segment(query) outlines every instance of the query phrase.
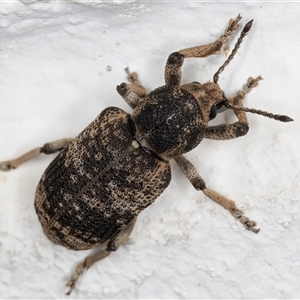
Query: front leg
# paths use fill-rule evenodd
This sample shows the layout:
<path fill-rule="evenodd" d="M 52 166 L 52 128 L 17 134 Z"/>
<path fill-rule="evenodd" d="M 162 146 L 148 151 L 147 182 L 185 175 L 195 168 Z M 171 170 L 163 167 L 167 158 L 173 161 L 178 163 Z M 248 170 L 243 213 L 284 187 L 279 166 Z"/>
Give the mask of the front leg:
<path fill-rule="evenodd" d="M 185 58 L 201 58 L 216 54 L 220 54 L 222 49 L 223 45 L 227 43 L 230 36 L 238 29 L 239 25 L 239 21 L 241 20 L 241 16 L 239 14 L 238 17 L 230 20 L 226 29 L 222 35 L 218 39 L 212 43 L 189 48 L 183 49 L 177 52 L 172 53 L 169 57 L 165 69 L 165 81 L 166 85 L 171 86 L 178 88 L 180 87 L 181 75 L 181 67 Z"/>
<path fill-rule="evenodd" d="M 132 109 L 135 109 L 145 98 L 147 94 L 147 92 L 140 82 L 138 76 L 136 72 L 130 72 L 128 66 L 125 70 L 127 74 L 127 78 L 130 83 L 131 84 L 128 84 L 124 82 L 116 87 L 117 91 Z"/>
<path fill-rule="evenodd" d="M 183 156 L 180 156 L 174 159 L 188 179 L 192 184 L 196 190 L 201 190 L 206 196 L 226 209 L 240 222 L 243 224 L 246 229 L 255 232 L 253 233 L 258 233 L 259 229 L 255 228 L 256 223 L 248 218 L 249 217 L 244 216 L 242 210 L 236 207 L 235 203 L 231 200 L 228 199 L 214 191 L 206 187 L 205 183 L 195 168 L 190 161 Z"/>
<path fill-rule="evenodd" d="M 128 67 L 124 69 L 127 74 L 127 79 L 130 83 L 130 87 L 132 91 L 136 93 L 139 97 L 144 98 L 147 94 L 147 92 L 145 88 L 141 83 L 136 72 L 130 72 Z"/>
<path fill-rule="evenodd" d="M 235 115 L 238 119 L 238 121 L 232 124 L 223 124 L 215 126 L 211 126 L 207 127 L 205 133 L 204 138 L 218 140 L 227 140 L 235 138 L 246 135 L 249 129 L 249 125 L 247 117 L 246 112 L 238 110 L 234 110 Z M 231 97 L 230 100 L 231 104 L 239 107 L 243 107 L 243 100 L 248 93 L 254 88 L 258 86 L 259 81 L 263 79 L 260 75 L 256 79 L 250 77 L 245 84 L 242 89 L 237 92 L 235 96 Z"/>

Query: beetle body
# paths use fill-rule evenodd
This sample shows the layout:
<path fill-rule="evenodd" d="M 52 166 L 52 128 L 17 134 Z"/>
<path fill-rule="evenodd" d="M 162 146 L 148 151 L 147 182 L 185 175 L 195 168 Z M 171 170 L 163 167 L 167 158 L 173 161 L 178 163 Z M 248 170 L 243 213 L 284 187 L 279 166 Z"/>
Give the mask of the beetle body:
<path fill-rule="evenodd" d="M 155 157 L 143 150 L 135 140 L 133 130 L 130 126 L 130 115 L 118 108 L 110 107 L 105 110 L 63 150 L 59 153 L 46 170 L 38 184 L 35 196 L 35 208 L 45 233 L 50 240 L 73 250 L 84 250 L 93 248 L 110 240 L 119 232 L 123 230 L 141 211 L 152 203 L 163 191 L 169 184 L 171 177 L 169 164 Z"/>
<path fill-rule="evenodd" d="M 96 262 L 108 256 L 126 241 L 132 230 L 139 213 L 153 202 L 165 190 L 171 179 L 169 160 L 174 159 L 196 190 L 201 191 L 212 200 L 226 209 L 247 229 L 255 233 L 259 232 L 255 222 L 246 217 L 233 201 L 208 188 L 194 166 L 183 154 L 195 148 L 204 139 L 226 140 L 240 137 L 248 133 L 249 125 L 246 112 L 255 113 L 285 122 L 293 121 L 289 116 L 275 115 L 264 111 L 243 107 L 243 100 L 248 93 L 259 84 L 261 77 L 254 78 L 250 77 L 241 89 L 228 99 L 217 82 L 220 74 L 233 58 L 252 25 L 253 19 L 246 23 L 230 55 L 213 77 L 213 82 L 209 81 L 203 84 L 196 82 L 181 85 L 181 68 L 185 58 L 205 57 L 221 53 L 222 48 L 238 28 L 241 17 L 235 19 L 231 19 L 222 35 L 213 43 L 184 49 L 170 54 L 165 69 L 165 85 L 147 94 L 146 89 L 140 84 L 137 74 L 127 72 L 130 84 L 122 83 L 116 89 L 133 110 L 132 116 L 117 107 L 108 107 L 84 130 L 75 139 L 61 139 L 36 148 L 15 159 L 0 163 L 0 170 L 5 171 L 16 168 L 24 162 L 33 158 L 41 153 L 49 154 L 61 151 L 46 170 L 37 187 L 35 197 L 35 208 L 45 233 L 50 240 L 69 249 L 84 251 L 106 243 L 106 248 L 88 256 L 78 265 L 67 284 L 69 288 L 68 295 L 72 292 L 80 275 Z M 232 109 L 237 118 L 237 122 L 209 126 L 208 122 L 217 115 L 217 109 L 223 106 Z"/>
<path fill-rule="evenodd" d="M 106 109 L 64 149 L 59 154 L 50 164 L 43 175 L 37 187 L 35 197 L 35 209 L 44 231 L 48 238 L 55 243 L 74 250 L 85 250 L 93 248 L 111 240 L 114 236 L 125 228 L 141 211 L 155 201 L 168 185 L 171 179 L 171 172 L 168 160 L 191 150 L 198 145 L 203 138 L 205 127 L 203 123 L 201 108 L 193 95 L 185 89 L 181 89 L 174 94 L 169 87 L 163 86 L 148 94 L 144 100 L 133 112 L 133 117 L 116 107 L 110 107 Z"/>

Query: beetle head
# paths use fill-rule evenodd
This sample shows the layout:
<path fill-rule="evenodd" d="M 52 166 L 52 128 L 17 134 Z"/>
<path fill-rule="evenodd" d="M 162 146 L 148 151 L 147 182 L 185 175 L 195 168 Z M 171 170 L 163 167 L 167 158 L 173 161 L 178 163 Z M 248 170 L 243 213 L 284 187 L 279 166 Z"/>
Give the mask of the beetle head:
<path fill-rule="evenodd" d="M 238 50 L 244 38 L 248 33 L 252 26 L 254 20 L 250 20 L 244 27 L 231 53 L 227 59 L 216 72 L 213 77 L 213 82 L 209 82 L 202 84 L 195 82 L 183 85 L 182 87 L 190 92 L 196 99 L 202 111 L 203 115 L 203 121 L 207 124 L 211 120 L 215 118 L 217 114 L 217 110 L 223 106 L 229 108 L 229 101 L 225 97 L 223 91 L 218 84 L 219 75 L 223 72 L 226 66 L 231 62 Z"/>
<path fill-rule="evenodd" d="M 198 82 L 193 82 L 188 84 L 183 85 L 182 88 L 188 91 L 194 96 L 198 103 L 201 109 L 203 116 L 203 122 L 206 123 L 215 118 L 217 114 L 217 109 L 223 105 L 224 97 L 224 93 L 217 83 L 212 82 L 208 82 L 201 84 Z"/>

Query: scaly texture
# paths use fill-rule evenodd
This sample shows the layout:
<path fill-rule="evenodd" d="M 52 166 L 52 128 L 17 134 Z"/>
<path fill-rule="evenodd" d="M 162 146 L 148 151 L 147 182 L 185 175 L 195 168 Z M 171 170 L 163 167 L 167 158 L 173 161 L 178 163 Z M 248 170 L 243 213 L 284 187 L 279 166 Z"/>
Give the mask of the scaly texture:
<path fill-rule="evenodd" d="M 164 190 L 169 184 L 171 177 L 169 164 L 161 161 L 145 152 L 133 139 L 133 135 L 128 122 L 130 116 L 119 108 L 111 107 L 106 109 L 56 157 L 46 170 L 37 187 L 35 201 L 35 208 L 45 233 L 51 241 L 74 250 L 81 250 L 93 248 L 108 241 L 129 224 L 131 220 L 154 201 Z"/>
<path fill-rule="evenodd" d="M 133 115 L 138 131 L 152 150 L 165 160 L 169 160 L 177 156 L 190 151 L 200 143 L 204 135 L 205 126 L 203 126 L 203 119 L 201 110 L 196 100 L 192 94 L 183 89 L 173 90 L 166 86 L 162 86 L 153 91 L 148 95 L 143 103 L 134 110 Z"/>

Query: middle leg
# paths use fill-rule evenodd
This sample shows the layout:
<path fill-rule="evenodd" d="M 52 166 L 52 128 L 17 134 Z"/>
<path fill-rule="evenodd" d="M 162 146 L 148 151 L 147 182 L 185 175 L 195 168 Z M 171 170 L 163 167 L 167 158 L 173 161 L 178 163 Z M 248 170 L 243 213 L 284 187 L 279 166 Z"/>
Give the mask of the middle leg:
<path fill-rule="evenodd" d="M 222 206 L 232 214 L 237 220 L 243 224 L 246 229 L 255 233 L 259 233 L 259 229 L 255 228 L 256 222 L 252 221 L 247 217 L 243 215 L 243 211 L 238 208 L 233 201 L 229 199 L 206 187 L 206 184 L 190 161 L 183 156 L 175 157 L 176 162 L 179 166 L 188 179 L 192 184 L 196 190 L 200 190 L 209 198 L 215 202 Z"/>

